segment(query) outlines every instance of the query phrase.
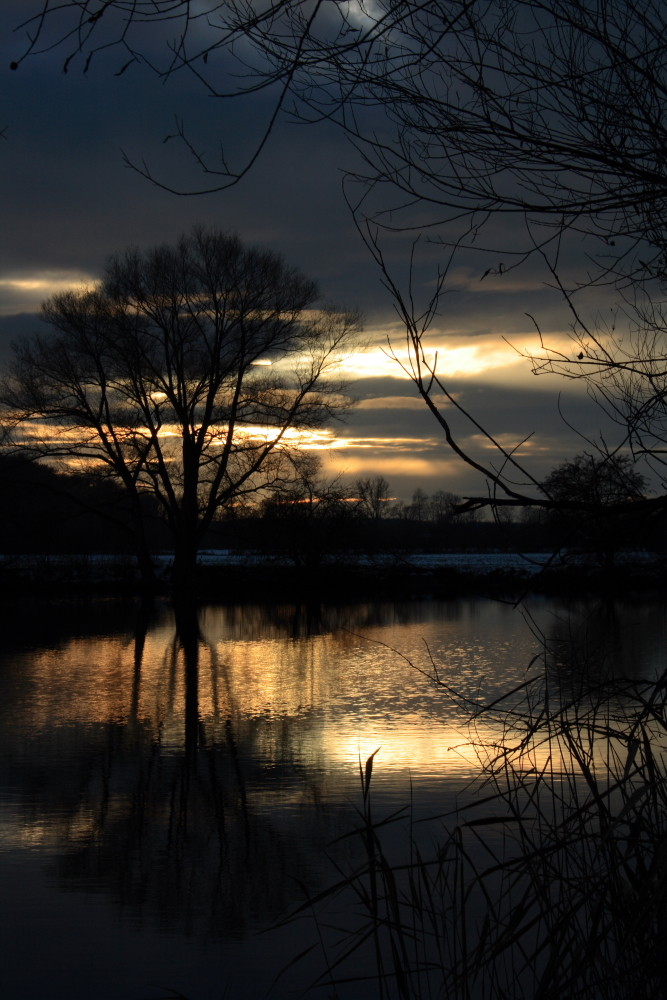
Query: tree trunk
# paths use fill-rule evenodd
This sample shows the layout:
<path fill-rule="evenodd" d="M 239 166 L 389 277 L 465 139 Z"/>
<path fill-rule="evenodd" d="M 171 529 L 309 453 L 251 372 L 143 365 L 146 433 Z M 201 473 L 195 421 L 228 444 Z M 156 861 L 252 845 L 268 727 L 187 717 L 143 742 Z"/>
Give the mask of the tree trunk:
<path fill-rule="evenodd" d="M 185 701 L 185 752 L 188 774 L 196 765 L 196 759 L 199 742 L 199 648 L 200 636 L 196 601 L 177 596 L 174 601 L 174 611 L 178 643 L 183 653 Z"/>
<path fill-rule="evenodd" d="M 183 494 L 177 516 L 174 545 L 174 560 L 172 576 L 172 584 L 178 600 L 183 599 L 194 593 L 197 573 L 197 558 L 199 542 L 198 478 L 199 472 L 199 457 L 195 452 L 190 441 L 186 439 L 183 444 Z"/>
<path fill-rule="evenodd" d="M 194 593 L 196 585 L 198 547 L 196 537 L 188 533 L 184 538 L 181 534 L 176 540 L 172 573 L 172 586 L 179 598 L 186 598 Z"/>
<path fill-rule="evenodd" d="M 133 511 L 134 535 L 134 546 L 142 587 L 148 590 L 155 590 L 157 583 L 155 568 L 146 535 L 144 518 L 142 512 L 137 505 Z"/>
<path fill-rule="evenodd" d="M 130 707 L 130 722 L 133 727 L 137 725 L 139 720 L 139 711 L 142 683 L 143 664 L 146 641 L 152 609 L 152 599 L 144 595 L 140 605 L 134 631 L 134 666 Z"/>

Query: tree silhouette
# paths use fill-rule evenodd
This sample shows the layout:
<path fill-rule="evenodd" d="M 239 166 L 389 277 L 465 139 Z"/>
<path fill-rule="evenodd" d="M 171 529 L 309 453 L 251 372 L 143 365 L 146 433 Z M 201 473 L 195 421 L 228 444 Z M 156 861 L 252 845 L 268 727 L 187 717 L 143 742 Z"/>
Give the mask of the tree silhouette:
<path fill-rule="evenodd" d="M 641 510 L 648 483 L 627 455 L 609 455 L 605 460 L 585 452 L 555 467 L 543 482 L 545 494 L 556 504 L 550 515 L 550 522 L 560 528 L 567 546 L 597 552 L 607 565 L 612 561 L 615 550 L 629 541 L 637 538 L 641 522 L 636 513 Z"/>
<path fill-rule="evenodd" d="M 378 521 L 388 514 L 390 495 L 390 487 L 388 482 L 381 474 L 371 477 L 361 478 L 356 481 L 355 486 L 356 497 L 358 498 L 357 508 L 365 517 Z"/>
<path fill-rule="evenodd" d="M 151 578 L 152 568 L 146 533 L 144 498 L 153 497 L 169 530 L 174 548 L 174 584 L 180 592 L 192 588 L 200 539 L 222 509 L 292 478 L 290 451 L 295 445 L 286 434 L 320 427 L 344 406 L 340 383 L 331 376 L 359 325 L 355 315 L 316 307 L 317 287 L 273 252 L 245 247 L 236 236 L 198 227 L 172 247 L 163 245 L 144 252 L 132 249 L 110 259 L 101 284 L 95 289 L 58 294 L 43 305 L 43 316 L 52 331 L 16 345 L 9 375 L 3 380 L 1 396 L 5 418 L 12 426 L 11 445 L 36 459 L 62 463 L 70 470 L 111 477 L 123 485 L 130 504 L 136 548 L 144 578 Z"/>
<path fill-rule="evenodd" d="M 637 470 L 627 456 L 610 456 L 606 461 L 589 454 L 582 453 L 554 468 L 544 481 L 543 485 L 548 494 L 555 500 L 597 504 L 604 506 L 640 500 L 645 494 L 647 485 L 646 480 Z"/>

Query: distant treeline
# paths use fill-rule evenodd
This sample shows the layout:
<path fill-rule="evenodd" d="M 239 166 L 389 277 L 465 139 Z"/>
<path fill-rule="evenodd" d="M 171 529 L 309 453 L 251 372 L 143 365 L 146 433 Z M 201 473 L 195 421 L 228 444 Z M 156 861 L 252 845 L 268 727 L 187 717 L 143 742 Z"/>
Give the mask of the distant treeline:
<path fill-rule="evenodd" d="M 661 552 L 665 547 L 662 526 L 632 516 L 586 518 L 580 514 L 501 508 L 499 518 L 485 520 L 478 512 L 457 513 L 462 498 L 443 490 L 429 495 L 417 488 L 410 503 L 392 500 L 388 483 L 381 476 L 350 484 L 300 483 L 257 502 L 227 508 L 201 541 L 201 548 L 218 548 L 276 554 L 302 566 L 317 564 L 321 559 L 356 553 L 389 553 L 511 551 L 551 551 L 564 547 L 597 553 L 605 561 L 622 549 L 644 549 Z M 131 514 L 125 490 L 112 478 L 57 472 L 43 464 L 0 457 L 0 553 L 129 553 L 133 551 Z M 144 514 L 151 546 L 154 552 L 169 550 L 169 536 L 153 497 L 146 497 Z"/>

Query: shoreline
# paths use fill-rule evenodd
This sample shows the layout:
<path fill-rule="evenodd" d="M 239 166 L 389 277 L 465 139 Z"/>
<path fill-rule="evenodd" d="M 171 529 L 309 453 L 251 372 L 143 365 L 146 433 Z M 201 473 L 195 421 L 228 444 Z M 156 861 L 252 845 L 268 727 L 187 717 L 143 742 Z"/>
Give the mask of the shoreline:
<path fill-rule="evenodd" d="M 667 564 L 662 557 L 644 552 L 618 554 L 612 563 L 602 564 L 591 555 L 540 553 L 418 553 L 358 555 L 299 565 L 290 560 L 258 553 L 207 549 L 200 554 L 196 598 L 275 600 L 276 596 L 293 599 L 338 599 L 342 596 L 363 600 L 372 597 L 392 599 L 479 595 L 520 594 L 526 592 L 551 594 L 587 591 L 623 593 L 629 590 L 664 589 Z M 134 558 L 127 555 L 82 554 L 35 554 L 31 555 L 0 555 L 0 590 L 21 596 L 26 593 L 64 591 L 74 594 L 141 596 L 147 590 L 142 586 Z M 156 555 L 157 586 L 149 590 L 157 595 L 168 595 L 171 558 L 169 553 Z"/>

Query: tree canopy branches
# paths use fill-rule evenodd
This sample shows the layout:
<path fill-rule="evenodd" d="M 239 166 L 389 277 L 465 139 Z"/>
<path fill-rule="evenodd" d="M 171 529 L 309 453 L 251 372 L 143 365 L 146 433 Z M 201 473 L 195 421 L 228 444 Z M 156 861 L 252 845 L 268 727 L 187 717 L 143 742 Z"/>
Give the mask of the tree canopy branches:
<path fill-rule="evenodd" d="M 270 251 L 245 247 L 236 236 L 197 227 L 174 247 L 161 246 L 145 252 L 131 249 L 110 259 L 102 283 L 95 289 L 58 294 L 44 304 L 43 316 L 52 331 L 16 345 L 13 365 L 1 388 L 5 416 L 12 421 L 14 446 L 36 458 L 113 477 L 121 482 L 133 504 L 136 540 L 146 569 L 149 565 L 141 496 L 153 496 L 172 534 L 176 555 L 176 577 L 192 578 L 200 539 L 220 510 L 243 497 L 291 479 L 293 472 L 287 433 L 320 426 L 346 405 L 335 369 L 358 329 L 358 316 L 329 307 L 316 308 L 317 286 Z"/>

